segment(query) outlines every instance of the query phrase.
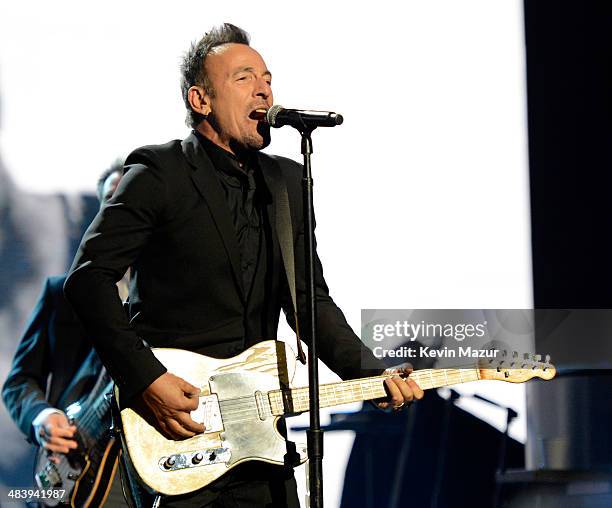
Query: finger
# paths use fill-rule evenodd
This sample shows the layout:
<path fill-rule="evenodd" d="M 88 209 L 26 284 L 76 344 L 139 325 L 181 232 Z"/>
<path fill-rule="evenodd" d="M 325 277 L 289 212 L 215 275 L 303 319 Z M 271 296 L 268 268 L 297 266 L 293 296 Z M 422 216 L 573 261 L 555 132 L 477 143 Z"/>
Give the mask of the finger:
<path fill-rule="evenodd" d="M 195 433 L 184 428 L 177 420 L 173 419 L 168 419 L 170 420 L 166 420 L 167 428 L 172 435 L 174 439 L 183 439 L 193 437 Z"/>
<path fill-rule="evenodd" d="M 58 453 L 65 454 L 69 453 L 70 449 L 66 446 L 59 445 L 50 443 L 51 442 L 44 442 L 43 445 L 44 448 L 54 453 Z"/>
<path fill-rule="evenodd" d="M 62 438 L 54 436 L 46 439 L 46 442 L 52 445 L 57 446 L 66 447 L 70 449 L 75 449 L 78 447 L 78 443 L 76 441 Z"/>
<path fill-rule="evenodd" d="M 395 384 L 399 389 L 401 393 L 403 398 L 402 403 L 411 403 L 414 397 L 413 391 L 409 383 L 401 379 L 394 379 Z"/>
<path fill-rule="evenodd" d="M 67 428 L 52 426 L 45 426 L 45 434 L 49 436 L 56 437 L 62 437 L 69 438 L 73 437 L 76 431 L 76 427 L 72 426 Z"/>
<path fill-rule="evenodd" d="M 67 428 L 73 426 L 65 415 L 61 414 L 55 414 L 53 419 L 50 421 L 54 424 L 59 427 Z"/>
<path fill-rule="evenodd" d="M 403 366 L 402 370 L 408 375 L 413 372 L 414 368 L 412 364 L 408 362 L 406 362 Z"/>
<path fill-rule="evenodd" d="M 170 427 L 169 422 L 172 420 L 168 419 L 169 420 L 162 420 L 158 421 L 159 426 L 162 433 L 166 438 L 173 440 L 181 440 L 184 438 L 180 434 L 176 433 L 173 428 Z"/>
<path fill-rule="evenodd" d="M 188 413 L 179 413 L 174 416 L 175 420 L 185 429 L 192 432 L 196 433 L 202 433 L 205 431 L 205 427 L 202 423 L 198 423 L 194 421 Z"/>
<path fill-rule="evenodd" d="M 414 398 L 418 400 L 422 399 L 424 395 L 424 392 L 413 379 L 408 378 L 406 381 L 410 386 L 414 395 Z"/>
<path fill-rule="evenodd" d="M 158 420 L 158 424 L 160 432 L 167 438 L 171 439 L 175 439 L 175 438 L 168 430 L 168 428 L 164 420 Z"/>
<path fill-rule="evenodd" d="M 403 396 L 400 390 L 392 378 L 388 378 L 384 381 L 387 388 L 389 396 L 389 403 L 393 406 L 398 406 L 404 402 Z"/>
<path fill-rule="evenodd" d="M 192 411 L 197 409 L 199 405 L 199 398 L 200 397 L 196 396 L 191 397 L 185 396 L 183 400 L 183 403 L 181 409 L 188 412 Z"/>
<path fill-rule="evenodd" d="M 180 386 L 184 393 L 188 395 L 193 397 L 199 395 L 200 391 L 200 389 L 181 378 L 177 378 L 180 380 Z"/>

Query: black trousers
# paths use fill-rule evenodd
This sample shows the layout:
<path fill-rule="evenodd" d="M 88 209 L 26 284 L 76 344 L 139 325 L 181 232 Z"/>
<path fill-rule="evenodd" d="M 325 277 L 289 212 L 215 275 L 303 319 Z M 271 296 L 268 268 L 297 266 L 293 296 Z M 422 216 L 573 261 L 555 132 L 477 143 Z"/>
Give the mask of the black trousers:
<path fill-rule="evenodd" d="M 235 467 L 225 475 L 201 490 L 178 496 L 162 496 L 159 508 L 249 508 L 253 507 L 262 508 L 300 508 L 296 482 L 294 477 L 293 468 L 273 465 L 257 461 L 252 461 Z M 124 461 L 122 474 L 126 475 L 129 479 L 132 501 L 131 505 L 135 508 L 151 508 L 156 498 L 145 491 L 134 479 L 133 473 L 127 473 Z"/>
<path fill-rule="evenodd" d="M 251 462 L 237 467 L 223 477 L 201 490 L 186 495 L 163 498 L 159 507 L 176 508 L 245 508 L 249 507 L 268 508 L 300 508 L 297 491 L 297 487 L 292 468 L 271 465 L 260 462 Z"/>

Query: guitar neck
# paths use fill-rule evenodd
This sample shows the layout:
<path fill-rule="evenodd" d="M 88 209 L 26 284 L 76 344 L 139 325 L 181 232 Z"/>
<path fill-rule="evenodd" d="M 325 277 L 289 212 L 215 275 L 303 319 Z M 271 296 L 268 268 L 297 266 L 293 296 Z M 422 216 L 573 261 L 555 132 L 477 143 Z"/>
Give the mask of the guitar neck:
<path fill-rule="evenodd" d="M 81 415 L 77 419 L 79 430 L 82 435 L 94 440 L 97 440 L 108 428 L 110 401 L 106 394 L 112 389 L 112 383 L 105 383 L 97 388 L 95 397 Z"/>
<path fill-rule="evenodd" d="M 385 379 L 393 377 L 393 375 L 386 374 L 378 376 L 321 385 L 319 391 L 319 407 L 329 407 L 349 403 L 387 397 L 384 383 Z M 415 381 L 423 390 L 436 388 L 479 380 L 479 368 L 448 369 L 428 369 L 413 371 L 409 377 Z M 305 412 L 309 410 L 309 387 L 270 391 L 268 394 L 273 415 L 278 415 Z"/>

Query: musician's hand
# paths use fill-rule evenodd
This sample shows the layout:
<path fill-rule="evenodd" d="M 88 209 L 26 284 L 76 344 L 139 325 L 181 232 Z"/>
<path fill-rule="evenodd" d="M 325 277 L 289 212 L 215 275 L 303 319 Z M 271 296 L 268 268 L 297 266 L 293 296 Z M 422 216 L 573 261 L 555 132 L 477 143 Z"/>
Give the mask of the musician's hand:
<path fill-rule="evenodd" d="M 61 413 L 50 413 L 44 420 L 38 431 L 42 441 L 42 446 L 47 450 L 54 453 L 60 453 L 67 454 L 69 451 L 77 448 L 77 442 L 74 438 L 76 431 L 76 427 L 70 424 L 65 414 Z"/>
<path fill-rule="evenodd" d="M 177 440 L 192 437 L 197 434 L 204 432 L 205 428 L 203 424 L 197 423 L 191 419 L 190 412 L 198 408 L 200 389 L 192 385 L 183 379 L 170 373 L 166 372 L 144 390 L 142 397 L 147 406 L 151 409 L 160 429 L 167 437 Z"/>
<path fill-rule="evenodd" d="M 387 369 L 383 374 L 398 374 L 385 380 L 385 383 L 388 394 L 388 398 L 376 402 L 381 409 L 386 409 L 390 407 L 396 410 L 401 409 L 404 405 L 409 404 L 415 399 L 419 400 L 423 398 L 424 393 L 414 380 L 407 376 L 413 371 L 412 365 L 408 365 L 392 369 Z"/>

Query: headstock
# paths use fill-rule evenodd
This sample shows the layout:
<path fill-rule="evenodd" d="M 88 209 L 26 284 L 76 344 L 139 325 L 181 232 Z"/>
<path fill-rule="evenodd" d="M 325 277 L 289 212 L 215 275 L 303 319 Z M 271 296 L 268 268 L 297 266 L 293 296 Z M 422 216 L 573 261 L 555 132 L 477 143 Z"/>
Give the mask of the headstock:
<path fill-rule="evenodd" d="M 547 354 L 543 363 L 541 355 L 533 355 L 526 352 L 521 359 L 517 352 L 508 352 L 504 350 L 494 359 L 482 360 L 479 364 L 479 369 L 480 379 L 505 381 L 515 383 L 521 383 L 537 377 L 546 380 L 550 380 L 556 376 L 556 369 L 550 362 L 550 356 Z"/>

